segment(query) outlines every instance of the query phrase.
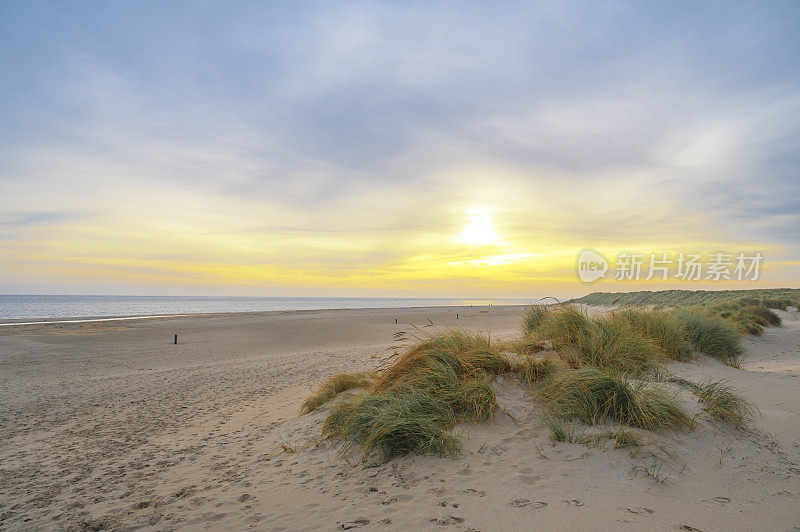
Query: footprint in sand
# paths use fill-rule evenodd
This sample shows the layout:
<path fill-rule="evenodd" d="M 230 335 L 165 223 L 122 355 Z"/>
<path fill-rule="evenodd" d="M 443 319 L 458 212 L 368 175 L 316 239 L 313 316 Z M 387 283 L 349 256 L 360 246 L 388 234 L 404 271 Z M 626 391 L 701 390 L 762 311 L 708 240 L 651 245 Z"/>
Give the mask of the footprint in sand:
<path fill-rule="evenodd" d="M 471 488 L 469 488 L 463 491 L 465 492 L 463 493 L 474 494 L 480 497 L 485 497 L 486 493 L 484 490 L 478 490 Z"/>
<path fill-rule="evenodd" d="M 347 530 L 364 526 L 368 525 L 371 522 L 365 518 L 358 518 L 358 519 L 351 521 L 343 523 L 339 523 L 340 528 L 343 530 Z"/>
<path fill-rule="evenodd" d="M 510 501 L 510 505 L 521 508 L 525 507 L 534 508 L 543 508 L 547 506 L 547 502 L 537 501 L 532 501 L 525 499 L 517 499 Z"/>
<path fill-rule="evenodd" d="M 571 499 L 573 500 L 568 500 L 562 501 L 565 503 L 571 506 L 580 507 L 584 506 L 584 504 L 581 500 L 575 499 Z"/>
<path fill-rule="evenodd" d="M 637 507 L 633 508 L 625 508 L 624 510 L 630 513 L 635 514 L 651 514 L 655 513 L 655 511 L 651 509 L 644 507 Z"/>
<path fill-rule="evenodd" d="M 681 524 L 676 527 L 680 530 L 683 530 L 689 532 L 703 532 L 699 529 L 685 524 Z"/>
<path fill-rule="evenodd" d="M 721 504 L 726 504 L 732 501 L 730 500 L 732 499 L 725 497 L 714 497 L 713 500 Z"/>
<path fill-rule="evenodd" d="M 436 519 L 431 519 L 430 522 L 443 526 L 459 524 L 463 523 L 466 520 L 463 518 L 451 515 L 447 515 Z"/>

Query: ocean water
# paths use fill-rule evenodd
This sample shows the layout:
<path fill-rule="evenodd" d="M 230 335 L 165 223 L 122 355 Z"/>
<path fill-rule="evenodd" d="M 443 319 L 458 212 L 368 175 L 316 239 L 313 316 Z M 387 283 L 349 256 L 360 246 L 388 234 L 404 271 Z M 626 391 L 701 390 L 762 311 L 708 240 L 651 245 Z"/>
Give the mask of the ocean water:
<path fill-rule="evenodd" d="M 240 297 L 164 296 L 90 296 L 68 295 L 0 295 L 0 320 L 106 317 L 131 317 L 188 314 L 241 312 L 335 309 L 421 307 L 478 305 L 511 305 L 536 303 L 540 300 L 529 299 L 384 298 Z"/>

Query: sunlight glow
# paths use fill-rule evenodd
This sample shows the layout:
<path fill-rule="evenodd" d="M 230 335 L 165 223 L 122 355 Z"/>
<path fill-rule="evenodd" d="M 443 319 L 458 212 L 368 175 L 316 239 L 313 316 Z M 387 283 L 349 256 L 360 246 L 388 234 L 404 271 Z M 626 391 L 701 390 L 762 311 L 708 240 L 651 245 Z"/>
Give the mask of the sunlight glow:
<path fill-rule="evenodd" d="M 458 240 L 462 243 L 477 246 L 483 246 L 500 242 L 499 236 L 494 227 L 488 214 L 484 212 L 472 214 L 470 223 L 458 236 Z"/>

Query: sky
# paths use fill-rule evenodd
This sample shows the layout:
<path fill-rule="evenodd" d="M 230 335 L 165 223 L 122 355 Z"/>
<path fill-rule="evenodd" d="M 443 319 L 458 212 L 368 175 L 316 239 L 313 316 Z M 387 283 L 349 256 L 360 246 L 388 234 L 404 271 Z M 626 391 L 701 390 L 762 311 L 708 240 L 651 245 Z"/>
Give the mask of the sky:
<path fill-rule="evenodd" d="M 800 2 L 782 2 L 110 2 L 0 2 L 0 293 L 191 295 L 445 297 L 565 297 L 594 291 L 673 287 L 704 288 L 799 287 L 800 276 Z M 589 248 L 612 260 L 620 253 L 761 253 L 764 257 L 759 281 L 580 281 L 575 270 L 579 252 Z"/>

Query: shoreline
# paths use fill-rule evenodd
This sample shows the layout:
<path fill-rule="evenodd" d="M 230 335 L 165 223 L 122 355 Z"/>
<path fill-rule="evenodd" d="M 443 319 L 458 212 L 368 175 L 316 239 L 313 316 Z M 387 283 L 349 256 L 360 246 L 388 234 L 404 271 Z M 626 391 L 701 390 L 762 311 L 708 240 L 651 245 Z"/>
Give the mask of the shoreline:
<path fill-rule="evenodd" d="M 344 312 L 406 310 L 414 310 L 427 309 L 436 310 L 490 308 L 499 309 L 525 307 L 535 303 L 525 304 L 495 305 L 449 305 L 394 307 L 367 307 L 277 310 L 230 312 L 145 315 L 99 316 L 78 316 L 47 318 L 0 318 L 0 326 L 15 326 L 61 324 L 95 323 L 121 321 L 160 319 L 193 318 L 249 316 L 263 316 L 292 313 L 337 312 Z M 35 321 L 22 321 L 30 319 Z"/>

